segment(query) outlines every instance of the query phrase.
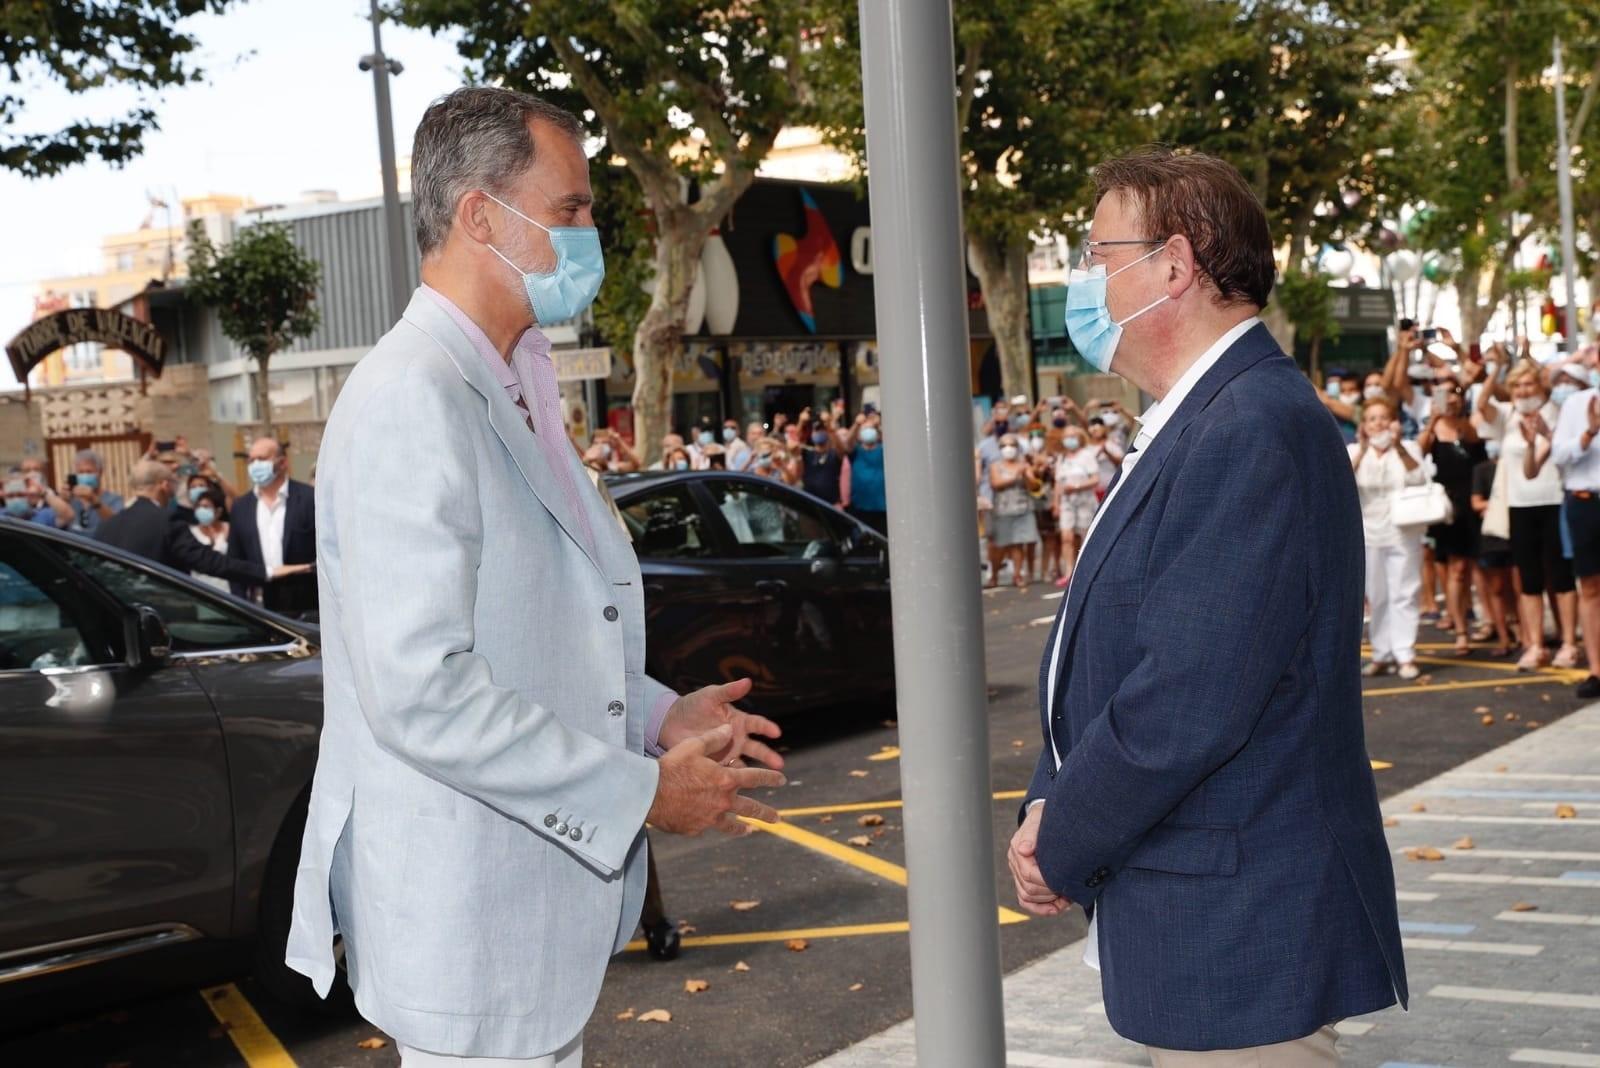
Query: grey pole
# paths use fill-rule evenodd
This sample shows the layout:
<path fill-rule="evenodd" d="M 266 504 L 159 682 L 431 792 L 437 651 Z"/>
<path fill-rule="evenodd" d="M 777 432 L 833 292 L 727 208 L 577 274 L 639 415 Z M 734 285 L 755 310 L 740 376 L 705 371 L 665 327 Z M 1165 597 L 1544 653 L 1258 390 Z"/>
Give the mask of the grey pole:
<path fill-rule="evenodd" d="M 987 1068 L 1005 1063 L 981 601 L 977 558 L 965 279 L 956 135 L 953 35 L 950 0 L 859 0 L 866 117 L 877 334 L 880 349 L 892 573 L 894 648 L 901 736 L 901 771 L 908 866 L 912 984 L 918 1066 L 925 1068 Z"/>
<path fill-rule="evenodd" d="M 1555 107 L 1558 142 L 1556 164 L 1561 230 L 1561 253 L 1566 292 L 1563 326 L 1564 348 L 1569 355 L 1579 348 L 1579 333 L 1575 284 L 1575 241 L 1570 149 L 1566 121 L 1563 55 L 1560 37 L 1556 35 L 1553 45 L 1555 84 Z"/>
<path fill-rule="evenodd" d="M 374 47 L 372 54 L 361 59 L 361 70 L 369 70 L 373 73 L 384 209 L 384 225 L 391 321 L 398 321 L 409 301 L 410 292 L 407 282 L 407 241 L 398 189 L 393 125 L 388 80 L 391 73 L 398 75 L 403 69 L 400 63 L 385 56 L 382 47 L 380 26 L 382 17 L 377 0 L 370 0 L 370 7 Z"/>

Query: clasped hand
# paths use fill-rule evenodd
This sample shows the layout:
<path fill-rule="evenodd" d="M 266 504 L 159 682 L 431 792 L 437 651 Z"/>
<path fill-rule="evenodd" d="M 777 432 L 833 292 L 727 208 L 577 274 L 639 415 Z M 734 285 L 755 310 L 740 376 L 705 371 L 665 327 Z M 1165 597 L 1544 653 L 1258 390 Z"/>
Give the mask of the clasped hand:
<path fill-rule="evenodd" d="M 1072 902 L 1049 887 L 1042 874 L 1036 858 L 1037 841 L 1044 805 L 1043 801 L 1030 807 L 1022 823 L 1014 834 L 1008 848 L 1007 859 L 1021 909 L 1035 916 L 1050 917 L 1058 915 L 1070 907 Z"/>
<path fill-rule="evenodd" d="M 712 827 L 731 835 L 743 835 L 752 830 L 740 817 L 775 823 L 780 820 L 776 810 L 742 794 L 743 790 L 782 787 L 787 781 L 780 771 L 784 759 L 759 738 L 778 739 L 782 730 L 768 719 L 739 710 L 734 703 L 749 693 L 752 681 L 744 679 L 728 684 L 704 687 L 673 702 L 663 721 L 657 743 L 666 751 L 660 759 L 657 794 L 647 819 L 655 827 L 671 833 L 697 835 Z M 747 767 L 744 759 L 751 758 L 767 767 Z"/>

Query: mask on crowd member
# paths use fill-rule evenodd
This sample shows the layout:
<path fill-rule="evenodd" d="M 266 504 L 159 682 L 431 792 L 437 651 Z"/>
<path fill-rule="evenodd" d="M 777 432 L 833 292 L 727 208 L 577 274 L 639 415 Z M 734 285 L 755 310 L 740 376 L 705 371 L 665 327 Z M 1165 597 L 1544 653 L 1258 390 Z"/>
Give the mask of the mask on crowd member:
<path fill-rule="evenodd" d="M 1052 421 L 1053 426 L 1057 429 L 1064 429 L 1069 425 L 1069 421 L 1065 416 L 1054 418 Z"/>
<path fill-rule="evenodd" d="M 688 460 L 680 457 L 672 462 L 672 469 L 676 471 L 687 471 L 690 465 Z"/>
<path fill-rule="evenodd" d="M 78 473 L 76 476 L 76 484 L 93 489 L 99 487 L 99 477 L 98 473 Z"/>
<path fill-rule="evenodd" d="M 1019 451 L 1015 445 L 1007 445 L 1001 447 L 1000 451 L 1002 458 L 1008 461 L 1013 461 L 1018 457 Z"/>
<path fill-rule="evenodd" d="M 1085 360 L 1102 373 L 1109 373 L 1125 325 L 1168 300 L 1168 295 L 1164 294 L 1120 321 L 1113 320 L 1107 306 L 1107 285 L 1110 279 L 1166 250 L 1164 241 L 1161 246 L 1108 274 L 1103 263 L 1087 268 L 1073 268 L 1069 273 L 1065 321 L 1071 341 Z"/>
<path fill-rule="evenodd" d="M 1076 435 L 1072 435 L 1064 438 L 1063 443 L 1065 448 L 1069 451 L 1077 451 L 1082 445 L 1082 438 Z"/>
<path fill-rule="evenodd" d="M 189 487 L 188 492 L 189 502 L 192 504 L 200 500 L 202 496 L 206 493 L 208 487 L 204 485 L 194 486 Z"/>
<path fill-rule="evenodd" d="M 1559 407 L 1564 405 L 1566 401 L 1579 392 L 1578 387 L 1572 383 L 1563 382 L 1554 386 L 1551 391 L 1551 400 Z"/>
<path fill-rule="evenodd" d="M 1384 388 L 1380 385 L 1368 385 L 1363 388 L 1362 394 L 1363 398 L 1368 401 L 1375 400 L 1384 396 L 1385 392 Z"/>
<path fill-rule="evenodd" d="M 1515 408 L 1518 412 L 1524 414 L 1530 414 L 1538 411 L 1543 405 L 1544 401 L 1538 396 L 1518 398 L 1514 401 Z"/>
<path fill-rule="evenodd" d="M 547 227 L 485 191 L 485 195 L 520 218 L 546 232 L 557 258 L 554 270 L 548 273 L 532 273 L 524 271 L 492 245 L 488 246 L 501 260 L 521 275 L 530 306 L 539 324 L 548 324 L 575 318 L 595 300 L 605 275 L 604 260 L 597 227 Z"/>
<path fill-rule="evenodd" d="M 276 465 L 274 460 L 251 460 L 247 466 L 247 474 L 253 485 L 257 487 L 263 487 L 271 483 L 276 478 Z"/>
<path fill-rule="evenodd" d="M 715 439 L 713 434 L 708 430 L 702 430 L 697 436 L 697 443 L 702 447 L 708 446 L 714 443 Z"/>
<path fill-rule="evenodd" d="M 1499 459 L 1501 452 L 1501 442 L 1496 439 L 1491 439 L 1485 442 L 1485 448 L 1489 460 L 1496 461 Z"/>
<path fill-rule="evenodd" d="M 1029 419 L 1027 413 L 1013 413 L 1010 418 L 1010 425 L 1013 430 L 1019 430 L 1023 429 L 1028 425 Z"/>
<path fill-rule="evenodd" d="M 1027 449 L 1030 454 L 1036 454 L 1042 451 L 1045 445 L 1045 441 L 1043 437 L 1039 435 L 1031 435 L 1028 442 Z"/>
<path fill-rule="evenodd" d="M 1369 436 L 1369 441 L 1373 447 L 1381 451 L 1386 450 L 1393 444 L 1394 438 L 1393 430 L 1386 430 Z"/>
<path fill-rule="evenodd" d="M 195 519 L 197 524 L 201 526 L 208 526 L 215 522 L 217 515 L 215 509 L 210 506 L 204 505 L 200 505 L 195 508 Z"/>
<path fill-rule="evenodd" d="M 1008 408 L 997 406 L 994 413 L 991 430 L 996 436 L 1000 436 L 1008 432 L 1010 424 Z"/>
<path fill-rule="evenodd" d="M 820 447 L 825 445 L 828 440 L 828 433 L 825 429 L 812 432 L 811 438 L 813 445 Z"/>
<path fill-rule="evenodd" d="M 738 438 L 738 432 L 736 428 L 732 427 L 723 427 L 722 436 L 724 443 L 731 444 Z"/>
<path fill-rule="evenodd" d="M 35 510 L 26 497 L 24 485 L 20 481 L 7 484 L 5 488 L 5 508 L 7 513 L 15 517 L 27 516 Z"/>
<path fill-rule="evenodd" d="M 870 427 L 866 427 L 861 430 L 859 437 L 860 441 L 866 445 L 875 445 L 879 439 L 879 433 L 876 428 Z"/>
<path fill-rule="evenodd" d="M 1362 396 L 1361 392 L 1351 391 L 1345 391 L 1340 394 L 1340 400 L 1348 406 L 1353 406 L 1359 404 Z"/>

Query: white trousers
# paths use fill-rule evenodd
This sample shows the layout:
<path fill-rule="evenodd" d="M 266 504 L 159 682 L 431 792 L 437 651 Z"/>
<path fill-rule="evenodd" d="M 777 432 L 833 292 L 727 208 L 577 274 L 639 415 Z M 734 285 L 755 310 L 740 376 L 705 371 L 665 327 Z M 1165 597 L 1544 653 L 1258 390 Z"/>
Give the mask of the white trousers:
<path fill-rule="evenodd" d="M 399 1043 L 398 1048 L 401 1058 L 401 1068 L 582 1068 L 582 1038 L 581 1034 L 567 1046 L 549 1055 L 531 1058 L 458 1057 L 418 1050 Z"/>
<path fill-rule="evenodd" d="M 1414 660 L 1418 627 L 1422 553 L 1421 540 L 1413 535 L 1392 546 L 1366 548 L 1366 591 L 1370 612 L 1369 636 L 1373 661 L 1406 663 Z"/>

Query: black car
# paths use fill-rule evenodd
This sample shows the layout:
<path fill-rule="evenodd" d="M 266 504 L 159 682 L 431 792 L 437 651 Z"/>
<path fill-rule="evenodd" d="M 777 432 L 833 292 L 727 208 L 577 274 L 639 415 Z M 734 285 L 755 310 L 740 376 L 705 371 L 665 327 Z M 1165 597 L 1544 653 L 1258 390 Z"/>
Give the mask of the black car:
<path fill-rule="evenodd" d="M 629 528 L 643 573 L 647 619 L 647 668 L 652 676 L 682 692 L 748 675 L 755 685 L 746 705 L 765 714 L 784 715 L 846 697 L 874 698 L 893 691 L 888 546 L 883 536 L 826 502 L 769 479 L 731 472 L 701 471 L 609 477 L 609 488 Z"/>

